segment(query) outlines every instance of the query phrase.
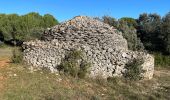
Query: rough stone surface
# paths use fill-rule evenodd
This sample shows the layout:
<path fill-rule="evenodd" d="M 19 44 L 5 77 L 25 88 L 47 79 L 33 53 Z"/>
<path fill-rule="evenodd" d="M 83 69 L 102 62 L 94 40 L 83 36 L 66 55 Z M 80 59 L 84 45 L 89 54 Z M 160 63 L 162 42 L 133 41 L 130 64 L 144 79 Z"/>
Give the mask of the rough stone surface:
<path fill-rule="evenodd" d="M 88 70 L 90 70 L 89 76 L 92 77 L 101 76 L 105 78 L 115 76 L 122 76 L 123 72 L 127 69 L 123 68 L 128 61 L 138 57 L 142 57 L 144 59 L 144 63 L 142 66 L 144 70 L 147 70 L 142 75 L 147 79 L 151 79 L 153 75 L 154 67 L 154 58 L 150 55 L 146 53 L 142 52 L 132 51 L 128 50 L 127 41 L 123 38 L 122 33 L 107 24 L 104 23 L 89 17 L 82 16 L 78 16 L 74 18 L 73 19 L 61 24 L 48 29 L 44 32 L 43 41 L 38 40 L 34 41 L 26 42 L 23 44 L 24 52 L 24 60 L 26 61 L 33 66 L 38 67 L 44 67 L 48 68 L 53 72 L 57 72 L 57 68 L 56 67 L 61 64 L 62 59 L 64 59 L 67 53 L 71 50 L 75 49 L 83 51 L 84 59 L 91 63 L 92 67 Z"/>

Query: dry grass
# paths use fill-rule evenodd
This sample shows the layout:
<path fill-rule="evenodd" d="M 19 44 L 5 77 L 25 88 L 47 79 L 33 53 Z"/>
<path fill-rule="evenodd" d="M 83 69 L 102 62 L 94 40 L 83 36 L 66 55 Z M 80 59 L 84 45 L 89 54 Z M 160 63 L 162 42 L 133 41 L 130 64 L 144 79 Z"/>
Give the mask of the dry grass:
<path fill-rule="evenodd" d="M 105 80 L 95 80 L 89 79 L 81 80 L 70 77 L 69 76 L 59 75 L 52 74 L 47 71 L 39 71 L 31 73 L 28 69 L 20 65 L 12 65 L 0 71 L 6 78 L 2 99 L 3 100 L 76 100 L 74 99 L 83 100 L 110 100 L 114 99 L 119 100 L 149 100 L 147 99 L 156 100 L 166 100 L 170 99 L 169 95 L 170 91 L 170 71 L 164 70 L 162 70 L 156 71 L 154 78 L 151 80 L 140 81 L 136 82 L 132 82 L 121 79 L 118 79 L 108 82 Z"/>
<path fill-rule="evenodd" d="M 164 69 L 156 69 L 154 77 L 152 80 L 136 81 L 128 81 L 123 79 L 115 78 L 110 80 L 109 82 L 100 78 L 95 80 L 89 79 L 78 79 L 71 77 L 63 75 L 58 75 L 49 73 L 48 70 L 44 70 L 40 71 L 32 72 L 29 71 L 26 66 L 19 64 L 11 64 L 8 66 L 4 67 L 0 69 L 0 77 L 2 77 L 0 80 L 1 87 L 0 96 L 0 100 L 115 100 L 166 100 L 170 100 L 170 70 Z M 3 80 L 3 84 L 1 84 L 1 80 Z"/>
<path fill-rule="evenodd" d="M 6 47 L 4 48 L 0 48 L 0 59 L 9 58 L 10 58 L 12 54 L 12 49 L 14 48 L 10 47 Z"/>

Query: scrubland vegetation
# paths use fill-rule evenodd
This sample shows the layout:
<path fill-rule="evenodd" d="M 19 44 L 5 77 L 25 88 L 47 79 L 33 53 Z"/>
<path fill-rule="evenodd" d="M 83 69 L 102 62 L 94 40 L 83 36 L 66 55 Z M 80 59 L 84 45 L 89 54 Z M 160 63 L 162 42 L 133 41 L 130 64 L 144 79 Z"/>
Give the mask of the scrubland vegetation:
<path fill-rule="evenodd" d="M 122 31 L 123 35 L 127 40 L 129 49 L 134 50 L 142 50 L 149 52 L 154 55 L 155 55 L 155 62 L 156 66 L 162 67 L 166 67 L 170 66 L 169 62 L 170 46 L 170 30 L 169 32 L 170 26 L 170 12 L 165 15 L 166 16 L 161 17 L 161 16 L 155 13 L 153 14 L 148 14 L 146 13 L 140 14 L 138 19 L 128 18 L 130 17 L 124 17 L 120 19 L 116 20 L 115 18 L 108 16 L 104 16 L 101 20 L 113 26 L 121 31 Z"/>
<path fill-rule="evenodd" d="M 24 63 L 8 63 L 11 61 L 7 60 L 7 62 L 5 66 L 4 67 L 0 66 L 0 100 L 76 100 L 74 99 L 83 100 L 121 100 L 168 100 L 170 97 L 169 95 L 170 91 L 170 71 L 167 69 L 160 68 L 156 68 L 155 71 L 153 79 L 149 80 L 143 80 L 139 81 L 135 80 L 131 80 L 122 78 L 114 77 L 116 78 L 109 78 L 106 80 L 99 77 L 96 79 L 85 78 L 81 79 L 77 77 L 72 77 L 71 75 L 67 74 L 59 74 L 51 73 L 46 69 L 34 71 L 31 71 L 28 66 L 23 64 Z M 9 51 L 9 46 L 8 49 L 0 49 L 1 52 L 5 52 L 0 56 L 6 56 L 7 58 L 11 58 L 12 54 L 12 49 L 15 49 L 11 46 Z M 1 60 L 2 61 L 4 61 L 4 58 L 0 58 L 0 63 L 2 64 Z M 139 75 L 135 73 L 135 75 L 137 75 L 138 76 Z M 136 64 L 138 65 L 138 61 Z M 5 53 L 6 55 L 3 54 Z"/>
<path fill-rule="evenodd" d="M 17 42 L 18 43 L 23 41 L 27 41 L 33 39 L 40 39 L 41 37 L 41 35 L 46 28 L 51 27 L 57 24 L 58 24 L 58 22 L 52 15 L 48 14 L 46 14 L 42 16 L 40 14 L 33 12 L 28 14 L 19 16 L 20 15 L 14 14 L 0 14 L 0 40 L 4 42 L 14 44 L 13 42 Z"/>
<path fill-rule="evenodd" d="M 22 42 L 34 39 L 40 39 L 42 33 L 46 28 L 51 27 L 59 23 L 52 15 L 47 14 L 43 16 L 33 12 L 25 15 L 9 14 L 11 15 L 0 14 L 0 90 L 0 100 L 67 100 L 88 100 L 86 99 L 95 100 L 138 100 L 166 100 L 170 99 L 170 43 L 170 12 L 161 18 L 161 16 L 157 14 L 141 14 L 138 19 L 126 17 L 117 20 L 114 18 L 109 16 L 105 16 L 102 18 L 95 18 L 109 24 L 122 31 L 123 36 L 127 39 L 129 49 L 139 51 L 145 51 L 150 53 L 155 56 L 155 72 L 153 80 L 138 80 L 141 78 L 138 73 L 139 73 L 143 70 L 140 69 L 141 61 L 134 59 L 134 61 L 127 64 L 128 68 L 132 69 L 125 75 L 126 79 L 122 78 L 109 78 L 106 80 L 99 77 L 96 79 L 90 79 L 85 77 L 85 75 L 88 71 L 87 72 L 87 67 L 91 67 L 89 63 L 85 61 L 80 65 L 78 65 L 76 61 L 81 57 L 81 52 L 77 51 L 70 53 L 67 59 L 61 64 L 61 74 L 50 73 L 47 69 L 41 71 L 39 70 L 32 72 L 28 69 L 27 65 L 22 63 L 22 50 L 20 50 L 20 46 Z M 82 69 L 77 69 L 77 66 L 81 66 Z M 19 45 L 16 47 L 10 47 L 9 44 L 14 46 Z M 5 66 L 1 66 L 3 62 Z M 62 72 L 67 72 L 64 75 Z"/>

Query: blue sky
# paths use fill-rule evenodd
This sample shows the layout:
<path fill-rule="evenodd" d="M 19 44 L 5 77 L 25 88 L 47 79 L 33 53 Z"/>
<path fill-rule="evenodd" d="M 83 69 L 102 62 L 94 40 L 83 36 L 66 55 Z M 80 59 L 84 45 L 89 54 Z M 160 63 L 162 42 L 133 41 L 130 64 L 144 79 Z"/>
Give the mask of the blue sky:
<path fill-rule="evenodd" d="M 0 13 L 8 13 L 6 14 L 14 13 L 21 14 L 19 15 L 25 14 L 29 12 L 39 12 L 40 14 L 44 14 L 48 13 L 54 15 L 60 22 L 71 18 L 78 15 L 84 15 L 91 16 L 100 17 L 104 15 L 108 15 L 112 16 L 116 18 L 119 18 L 127 16 L 129 17 L 138 18 L 139 14 L 146 12 L 149 13 L 157 13 L 161 15 L 161 16 L 165 14 L 170 11 L 170 0 L 1 0 L 0 3 Z"/>

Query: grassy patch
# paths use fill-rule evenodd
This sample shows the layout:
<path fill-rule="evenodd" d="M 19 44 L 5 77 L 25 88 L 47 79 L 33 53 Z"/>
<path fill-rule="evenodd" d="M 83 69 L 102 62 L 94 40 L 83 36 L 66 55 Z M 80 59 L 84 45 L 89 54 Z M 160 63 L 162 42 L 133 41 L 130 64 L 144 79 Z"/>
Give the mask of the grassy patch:
<path fill-rule="evenodd" d="M 87 83 L 83 80 L 79 80 L 65 75 L 61 76 L 49 73 L 50 72 L 43 71 L 39 71 L 31 73 L 29 70 L 20 65 L 18 65 L 14 64 L 9 67 L 5 69 L 1 70 L 1 73 L 5 74 L 5 76 L 7 76 L 6 86 L 5 90 L 3 94 L 3 100 L 64 100 L 62 99 L 71 100 L 69 99 L 74 100 L 75 98 L 80 99 L 89 99 L 95 95 L 95 94 L 94 90 L 91 90 L 87 85 L 91 83 Z"/>
<path fill-rule="evenodd" d="M 6 80 L 4 88 L 5 88 L 0 99 L 5 100 L 73 100 L 77 99 L 86 100 L 104 100 L 102 99 L 111 100 L 115 99 L 118 100 L 122 99 L 129 100 L 139 100 L 143 99 L 143 100 L 147 99 L 156 100 L 161 100 L 170 99 L 169 95 L 170 87 L 170 78 L 169 80 L 170 75 L 170 71 L 166 70 L 160 70 L 159 73 L 155 73 L 155 77 L 151 80 L 137 81 L 128 81 L 123 79 L 117 78 L 111 78 L 107 80 L 109 81 L 102 79 L 78 79 L 65 75 L 58 75 L 50 73 L 49 72 L 45 70 L 41 71 L 31 72 L 26 68 L 23 67 L 23 65 L 16 64 L 12 64 L 12 65 L 4 69 L 1 69 L 0 72 L 2 75 L 6 77 Z"/>
<path fill-rule="evenodd" d="M 10 58 L 11 57 L 13 48 L 11 47 L 3 47 L 5 48 L 0 48 L 0 59 L 3 58 Z"/>
<path fill-rule="evenodd" d="M 0 41 L 0 47 L 1 49 L 6 48 L 9 46 L 4 43 L 1 43 Z"/>
<path fill-rule="evenodd" d="M 151 80 L 136 81 L 124 80 L 126 79 L 115 77 L 117 78 L 108 78 L 108 80 L 102 79 L 103 78 L 91 79 L 87 78 L 83 79 L 71 77 L 65 74 L 66 75 L 62 75 L 55 73 L 49 73 L 49 71 L 48 70 L 44 70 L 33 72 L 27 69 L 27 66 L 20 64 L 13 64 L 13 63 L 9 66 L 1 68 L 0 69 L 0 76 L 1 78 L 2 75 L 5 80 L 3 80 L 3 86 L 1 87 L 0 96 L 0 100 L 76 100 L 130 100 L 169 100 L 170 98 L 170 70 L 168 69 L 161 69 L 160 67 L 158 71 L 157 67 L 154 76 L 155 77 Z M 0 79 L 0 85 L 2 84 Z"/>
<path fill-rule="evenodd" d="M 154 53 L 155 61 L 155 66 L 158 67 L 170 68 L 170 55 L 164 55 L 160 53 Z"/>

